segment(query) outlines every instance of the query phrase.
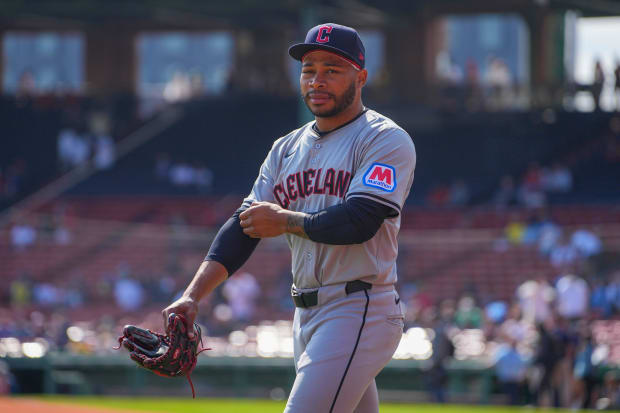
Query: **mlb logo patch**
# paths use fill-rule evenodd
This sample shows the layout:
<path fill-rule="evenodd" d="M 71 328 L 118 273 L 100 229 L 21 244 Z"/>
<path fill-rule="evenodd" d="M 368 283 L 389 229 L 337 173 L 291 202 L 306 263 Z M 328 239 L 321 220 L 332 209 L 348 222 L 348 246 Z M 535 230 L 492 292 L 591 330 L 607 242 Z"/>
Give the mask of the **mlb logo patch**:
<path fill-rule="evenodd" d="M 363 177 L 363 181 L 364 185 L 378 188 L 387 192 L 393 192 L 396 187 L 396 181 L 395 168 L 389 165 L 377 163 L 373 163 Z"/>

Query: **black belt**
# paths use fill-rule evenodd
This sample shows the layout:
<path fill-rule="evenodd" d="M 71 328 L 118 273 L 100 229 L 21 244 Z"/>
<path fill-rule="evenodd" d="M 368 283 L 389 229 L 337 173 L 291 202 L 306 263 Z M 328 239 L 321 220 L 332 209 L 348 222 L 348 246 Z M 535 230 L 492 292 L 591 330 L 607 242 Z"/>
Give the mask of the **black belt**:
<path fill-rule="evenodd" d="M 291 294 L 296 307 L 302 308 L 306 308 L 311 307 L 317 305 L 318 301 L 318 290 L 303 293 L 293 290 L 292 289 Z M 372 284 L 360 280 L 356 280 L 347 282 L 345 286 L 345 291 L 347 295 L 356 292 L 364 290 L 368 290 L 372 288 Z"/>

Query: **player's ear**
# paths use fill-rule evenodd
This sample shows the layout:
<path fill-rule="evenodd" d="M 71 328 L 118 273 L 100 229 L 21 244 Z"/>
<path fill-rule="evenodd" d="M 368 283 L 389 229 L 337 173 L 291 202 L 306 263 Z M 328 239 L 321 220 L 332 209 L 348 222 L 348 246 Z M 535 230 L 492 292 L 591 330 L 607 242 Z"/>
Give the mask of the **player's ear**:
<path fill-rule="evenodd" d="M 357 83 L 360 88 L 365 86 L 367 79 L 368 73 L 366 69 L 363 69 L 357 72 Z"/>

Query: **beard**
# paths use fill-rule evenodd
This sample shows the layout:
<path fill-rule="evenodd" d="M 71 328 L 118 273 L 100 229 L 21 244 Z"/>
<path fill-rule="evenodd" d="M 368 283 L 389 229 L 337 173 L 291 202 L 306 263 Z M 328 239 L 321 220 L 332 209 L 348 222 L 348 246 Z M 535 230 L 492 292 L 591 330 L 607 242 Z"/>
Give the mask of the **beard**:
<path fill-rule="evenodd" d="M 311 91 L 302 96 L 303 100 L 310 111 L 317 117 L 327 118 L 335 116 L 339 114 L 349 107 L 354 102 L 356 91 L 354 82 L 351 82 L 350 85 L 341 96 L 337 96 L 327 93 L 335 103 L 332 109 L 317 109 L 313 110 L 309 103 L 310 95 Z"/>

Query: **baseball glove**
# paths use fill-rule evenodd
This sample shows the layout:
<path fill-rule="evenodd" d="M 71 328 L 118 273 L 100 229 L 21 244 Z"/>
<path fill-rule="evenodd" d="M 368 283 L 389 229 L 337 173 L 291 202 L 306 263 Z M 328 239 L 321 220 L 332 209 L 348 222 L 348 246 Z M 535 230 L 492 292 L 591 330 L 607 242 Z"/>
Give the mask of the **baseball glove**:
<path fill-rule="evenodd" d="M 151 371 L 156 374 L 165 377 L 186 376 L 191 387 L 193 397 L 195 398 L 194 387 L 190 376 L 197 363 L 197 355 L 208 349 L 204 348 L 198 352 L 198 345 L 202 343 L 200 327 L 194 323 L 194 337 L 190 338 L 187 333 L 187 326 L 185 318 L 181 315 L 170 313 L 168 320 L 166 335 L 132 325 L 126 325 L 123 330 L 123 335 L 118 338 L 119 344 L 115 349 L 119 349 L 123 346 L 130 351 L 130 358 L 140 366 Z"/>

